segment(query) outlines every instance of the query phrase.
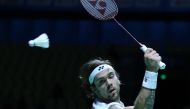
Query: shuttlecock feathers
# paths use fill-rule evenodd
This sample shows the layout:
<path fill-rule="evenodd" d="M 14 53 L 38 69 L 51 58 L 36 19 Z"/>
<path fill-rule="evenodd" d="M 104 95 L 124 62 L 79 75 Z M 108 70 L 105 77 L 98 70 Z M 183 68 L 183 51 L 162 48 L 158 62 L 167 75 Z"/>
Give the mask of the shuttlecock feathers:
<path fill-rule="evenodd" d="M 44 33 L 42 34 L 36 38 L 32 40 L 31 39 L 28 43 L 30 47 L 35 47 L 33 46 L 44 48 L 49 48 L 49 39 L 46 33 Z"/>

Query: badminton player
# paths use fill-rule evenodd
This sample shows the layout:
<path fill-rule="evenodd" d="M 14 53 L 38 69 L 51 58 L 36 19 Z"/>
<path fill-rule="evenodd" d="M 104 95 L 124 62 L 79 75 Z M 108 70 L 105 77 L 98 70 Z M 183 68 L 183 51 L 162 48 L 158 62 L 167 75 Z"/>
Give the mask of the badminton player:
<path fill-rule="evenodd" d="M 82 66 L 80 70 L 80 74 L 81 86 L 85 95 L 88 99 L 93 101 L 91 105 L 91 109 L 153 109 L 154 105 L 155 98 L 155 94 L 157 83 L 157 79 L 159 67 L 158 63 L 161 61 L 161 56 L 154 50 L 150 48 L 148 48 L 145 53 L 144 56 L 144 62 L 146 66 L 145 74 L 142 83 L 142 87 L 139 93 L 134 102 L 134 106 L 124 106 L 128 104 L 127 103 L 123 103 L 120 98 L 120 82 L 118 73 L 113 67 L 110 61 L 108 60 L 98 59 L 94 59 L 89 61 Z"/>

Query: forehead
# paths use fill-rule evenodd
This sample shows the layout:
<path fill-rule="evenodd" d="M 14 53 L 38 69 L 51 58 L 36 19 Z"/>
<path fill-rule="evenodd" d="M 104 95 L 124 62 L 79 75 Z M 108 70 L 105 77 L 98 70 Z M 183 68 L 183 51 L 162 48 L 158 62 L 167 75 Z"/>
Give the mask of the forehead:
<path fill-rule="evenodd" d="M 95 80 L 100 79 L 98 78 L 103 78 L 107 77 L 107 75 L 111 72 L 115 72 L 115 70 L 110 68 L 108 68 L 103 70 L 95 76 Z"/>

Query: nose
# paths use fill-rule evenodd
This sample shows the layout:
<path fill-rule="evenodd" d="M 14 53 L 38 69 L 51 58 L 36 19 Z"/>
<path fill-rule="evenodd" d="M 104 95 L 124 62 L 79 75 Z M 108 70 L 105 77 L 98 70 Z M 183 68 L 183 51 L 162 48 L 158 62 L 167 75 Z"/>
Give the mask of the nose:
<path fill-rule="evenodd" d="M 111 87 L 112 83 L 111 79 L 107 79 L 107 83 L 109 87 L 110 85 Z"/>

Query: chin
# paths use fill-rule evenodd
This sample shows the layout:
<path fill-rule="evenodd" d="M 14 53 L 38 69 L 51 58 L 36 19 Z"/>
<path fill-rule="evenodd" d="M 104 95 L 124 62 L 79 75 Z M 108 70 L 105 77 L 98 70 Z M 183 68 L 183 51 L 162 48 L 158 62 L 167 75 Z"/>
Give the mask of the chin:
<path fill-rule="evenodd" d="M 115 94 L 111 97 L 110 96 L 110 101 L 115 102 L 113 101 L 118 101 L 119 97 L 119 95 L 117 93 Z"/>

